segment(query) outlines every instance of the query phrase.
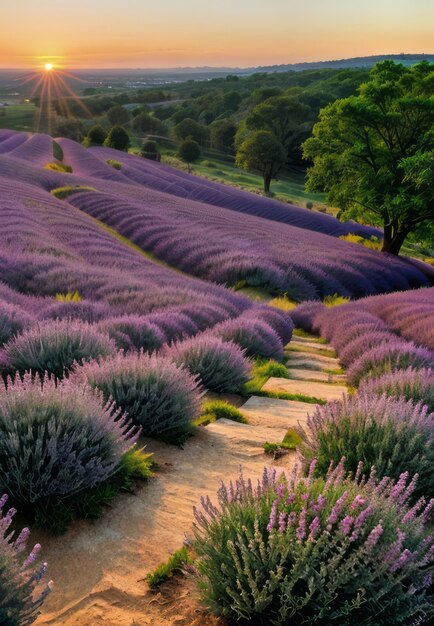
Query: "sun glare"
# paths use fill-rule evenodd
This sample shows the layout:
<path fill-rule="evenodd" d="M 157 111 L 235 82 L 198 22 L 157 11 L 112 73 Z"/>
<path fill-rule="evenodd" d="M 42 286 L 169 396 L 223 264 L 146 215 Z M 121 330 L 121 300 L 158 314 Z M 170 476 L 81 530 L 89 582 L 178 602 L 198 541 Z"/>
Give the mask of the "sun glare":
<path fill-rule="evenodd" d="M 53 64 L 51 63 L 45 63 L 45 67 L 44 65 L 46 71 L 50 71 L 53 70 Z"/>

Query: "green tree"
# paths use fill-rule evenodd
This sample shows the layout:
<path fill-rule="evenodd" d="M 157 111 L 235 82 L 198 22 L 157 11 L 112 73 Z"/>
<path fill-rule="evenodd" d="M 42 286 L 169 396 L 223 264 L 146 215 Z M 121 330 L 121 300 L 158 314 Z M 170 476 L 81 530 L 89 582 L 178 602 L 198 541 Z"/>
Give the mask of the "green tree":
<path fill-rule="evenodd" d="M 296 149 L 297 144 L 296 140 L 298 136 L 303 129 L 304 124 L 308 123 L 310 112 L 310 107 L 303 103 L 297 97 L 285 96 L 274 96 L 254 107 L 252 111 L 246 119 L 246 128 L 249 130 L 266 130 L 273 133 L 283 146 L 289 155 Z"/>
<path fill-rule="evenodd" d="M 89 145 L 103 145 L 108 135 L 107 131 L 104 127 L 98 124 L 91 127 L 88 132 L 86 139 Z"/>
<path fill-rule="evenodd" d="M 241 96 L 238 92 L 234 91 L 230 91 L 225 94 L 223 98 L 223 107 L 225 111 L 233 111 L 233 112 L 237 111 L 242 100 Z"/>
<path fill-rule="evenodd" d="M 81 143 L 83 141 L 85 134 L 85 129 L 83 124 L 79 119 L 71 118 L 60 121 L 57 126 L 56 133 L 59 136 L 68 138 Z"/>
<path fill-rule="evenodd" d="M 104 143 L 105 146 L 108 147 L 123 151 L 127 151 L 130 145 L 130 141 L 129 136 L 125 129 L 120 126 L 113 126 L 110 131 Z"/>
<path fill-rule="evenodd" d="M 157 142 L 152 140 L 148 140 L 143 143 L 141 150 L 141 156 L 153 160 L 160 161 L 161 156 L 159 151 Z"/>
<path fill-rule="evenodd" d="M 249 170 L 262 176 L 264 181 L 264 192 L 269 194 L 270 188 L 271 180 L 276 177 L 284 164 L 286 159 L 284 147 L 272 132 L 263 130 L 259 130 L 254 132 L 243 141 L 239 147 L 236 156 L 236 166 Z"/>
<path fill-rule="evenodd" d="M 130 115 L 127 109 L 120 105 L 116 105 L 112 107 L 107 111 L 107 117 L 109 121 L 112 126 L 119 126 L 129 123 Z"/>
<path fill-rule="evenodd" d="M 191 172 L 191 164 L 197 162 L 201 157 L 201 152 L 200 145 L 194 140 L 190 138 L 186 138 L 180 145 L 178 151 L 178 157 L 185 162 L 188 166 L 188 171 Z"/>
<path fill-rule="evenodd" d="M 188 138 L 193 139 L 196 143 L 202 144 L 208 139 L 209 133 L 208 129 L 194 120 L 190 118 L 186 118 L 176 125 L 173 129 L 174 136 L 179 140 L 182 141 Z"/>
<path fill-rule="evenodd" d="M 405 238 L 411 233 L 434 220 L 434 106 L 433 87 L 434 65 L 424 62 L 409 68 L 385 60 L 372 68 L 368 82 L 360 86 L 359 95 L 335 101 L 322 110 L 313 130 L 313 136 L 304 143 L 304 156 L 314 164 L 308 171 L 308 190 L 325 190 L 330 203 L 341 208 L 341 215 L 384 227 L 384 251 L 398 255 Z"/>
<path fill-rule="evenodd" d="M 235 122 L 229 118 L 221 120 L 217 120 L 213 122 L 210 128 L 210 136 L 212 147 L 219 151 L 232 153 L 234 149 L 234 141 L 237 128 Z"/>
<path fill-rule="evenodd" d="M 132 124 L 134 130 L 138 133 L 166 134 L 166 128 L 164 124 L 157 118 L 147 112 L 142 112 L 133 119 Z"/>

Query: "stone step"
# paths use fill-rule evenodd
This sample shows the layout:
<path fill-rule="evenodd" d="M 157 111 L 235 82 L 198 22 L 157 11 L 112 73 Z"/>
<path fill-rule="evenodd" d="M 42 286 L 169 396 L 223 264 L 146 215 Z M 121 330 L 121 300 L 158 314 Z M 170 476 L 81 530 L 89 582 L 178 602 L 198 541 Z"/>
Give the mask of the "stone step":
<path fill-rule="evenodd" d="M 299 380 L 295 380 L 273 377 L 271 377 L 262 388 L 264 391 L 283 392 L 294 394 L 301 394 L 325 400 L 337 400 L 341 399 L 343 394 L 347 393 L 347 386 L 339 385 L 332 385 L 320 382 L 314 382 Z"/>
<path fill-rule="evenodd" d="M 282 429 L 286 432 L 289 428 L 296 427 L 299 423 L 306 424 L 307 416 L 313 410 L 316 405 L 307 403 L 266 397 L 252 396 L 240 409 L 248 419 L 250 424 L 256 428 L 258 426 L 264 427 L 274 432 L 272 433 L 273 440 L 279 440 L 278 434 L 273 431 L 277 429 Z"/>
<path fill-rule="evenodd" d="M 325 382 L 330 384 L 340 382 L 345 383 L 346 378 L 344 374 L 340 375 L 335 375 L 329 374 L 325 372 L 310 369 L 306 368 L 297 368 L 288 369 L 288 374 L 290 379 L 293 379 L 309 381 Z"/>
<path fill-rule="evenodd" d="M 208 436 L 218 445 L 225 445 L 229 447 L 234 455 L 241 461 L 245 458 L 249 458 L 264 455 L 263 445 L 265 441 L 270 440 L 270 436 L 273 440 L 281 441 L 284 437 L 289 427 L 289 426 L 282 425 L 271 428 L 264 425 L 243 424 L 223 418 L 206 426 Z"/>
<path fill-rule="evenodd" d="M 340 363 L 338 359 L 334 357 L 329 357 L 322 355 L 290 351 L 286 351 L 286 355 L 288 359 L 288 367 L 302 367 L 323 370 L 332 370 L 340 368 Z"/>
<path fill-rule="evenodd" d="M 319 337 L 311 336 L 308 337 L 296 335 L 294 334 L 292 337 L 291 341 L 293 342 L 302 343 L 315 343 L 320 345 L 324 345 Z"/>
<path fill-rule="evenodd" d="M 334 353 L 334 350 L 330 344 L 319 343 L 310 341 L 299 341 L 297 337 L 293 337 L 288 345 L 287 344 L 287 349 L 295 348 L 298 350 L 306 348 L 317 350 L 325 350 L 323 351 Z"/>

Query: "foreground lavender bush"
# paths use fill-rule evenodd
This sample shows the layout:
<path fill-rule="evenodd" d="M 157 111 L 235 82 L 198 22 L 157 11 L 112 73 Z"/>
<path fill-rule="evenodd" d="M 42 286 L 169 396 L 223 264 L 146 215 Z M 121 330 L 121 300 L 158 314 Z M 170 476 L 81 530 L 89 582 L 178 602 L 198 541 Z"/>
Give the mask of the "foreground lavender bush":
<path fill-rule="evenodd" d="M 25 313 L 25 311 L 19 307 L 8 304 L 6 302 L 0 301 L 0 347 L 15 335 L 21 332 L 31 324 L 32 320 L 31 316 Z"/>
<path fill-rule="evenodd" d="M 33 381 L 29 373 L 21 380 L 18 376 L 14 382 L 9 380 L 7 386 L 0 384 L 0 489 L 7 491 L 19 502 L 32 504 L 46 498 L 62 498 L 92 487 L 108 478 L 115 472 L 124 453 L 131 448 L 137 437 L 136 431 L 128 420 L 113 409 L 112 404 L 105 404 L 100 395 L 87 387 L 74 386 L 68 381 L 56 385 L 53 380 L 45 379 L 43 385 L 37 376 Z"/>
<path fill-rule="evenodd" d="M 306 301 L 294 309 L 290 313 L 294 326 L 308 332 L 313 332 L 317 330 L 316 322 L 315 318 L 325 311 L 325 307 L 321 302 L 315 301 Z"/>
<path fill-rule="evenodd" d="M 199 555 L 199 584 L 204 600 L 215 612 L 241 623 L 281 626 L 305 624 L 359 626 L 383 626 L 430 623 L 434 613 L 432 598 L 427 596 L 427 590 L 432 583 L 434 570 L 434 538 L 424 530 L 432 515 L 434 499 L 427 504 L 423 498 L 412 508 L 407 504 L 415 484 L 404 473 L 396 483 L 389 478 L 377 483 L 374 471 L 367 482 L 358 475 L 354 483 L 345 477 L 342 463 L 324 479 L 313 479 L 314 462 L 307 478 L 298 478 L 284 474 L 277 479 L 274 470 L 264 470 L 263 480 L 254 488 L 251 481 L 241 477 L 236 483 L 220 487 L 217 507 L 208 498 L 203 498 L 201 510 L 196 510 L 195 546 Z"/>
<path fill-rule="evenodd" d="M 77 301 L 56 301 L 49 304 L 40 314 L 41 319 L 76 319 L 93 324 L 111 315 L 111 311 L 109 305 L 103 302 L 94 302 L 85 300 Z"/>
<path fill-rule="evenodd" d="M 46 372 L 60 379 L 70 370 L 75 362 L 81 363 L 100 356 L 106 356 L 116 352 L 116 346 L 108 336 L 86 323 L 72 320 L 43 322 L 11 340 L 4 347 L 5 356 L 13 370 L 23 373 L 30 370 L 34 373 L 38 373 L 42 375 Z"/>
<path fill-rule="evenodd" d="M 45 563 L 35 568 L 33 564 L 42 546 L 36 544 L 28 555 L 23 557 L 22 553 L 26 548 L 26 544 L 30 534 L 28 529 L 24 528 L 14 540 L 14 532 L 10 532 L 10 528 L 16 509 L 4 510 L 8 495 L 3 495 L 0 499 L 0 624 L 7 626 L 27 626 L 35 621 L 39 613 L 39 609 L 50 591 L 52 583 L 48 583 L 45 587 L 40 583 L 45 574 L 47 564 Z"/>
<path fill-rule="evenodd" d="M 284 346 L 291 341 L 294 325 L 289 312 L 267 305 L 268 306 L 258 306 L 250 308 L 242 314 L 242 318 L 262 320 L 271 326 L 280 338 Z"/>
<path fill-rule="evenodd" d="M 251 365 L 245 357 L 245 353 L 240 347 L 233 343 L 224 341 L 220 338 L 208 334 L 204 334 L 175 344 L 164 352 L 179 365 L 184 364 L 191 373 L 198 377 L 205 388 L 219 392 L 238 392 L 242 386 L 249 378 L 251 374 Z"/>
<path fill-rule="evenodd" d="M 257 356 L 279 360 L 283 359 L 283 345 L 281 339 L 271 326 L 264 321 L 257 319 L 245 317 L 240 317 L 235 319 L 229 320 L 218 325 L 211 332 L 220 337 L 225 341 L 230 341 L 236 344 L 246 351 L 247 356 Z"/>
<path fill-rule="evenodd" d="M 183 367 L 178 366 L 169 359 L 154 355 L 150 356 L 143 353 L 119 354 L 111 358 L 92 362 L 76 368 L 72 379 L 79 381 L 84 381 L 101 391 L 106 399 L 112 398 L 118 406 L 137 424 L 141 425 L 144 435 L 159 436 L 180 431 L 200 415 L 202 393 L 195 378 Z"/>
<path fill-rule="evenodd" d="M 344 397 L 341 402 L 330 402 L 323 406 L 317 407 L 314 413 L 308 417 L 308 429 L 298 428 L 303 441 L 301 448 L 306 468 L 313 458 L 317 459 L 316 471 L 317 475 L 325 476 L 331 461 L 337 464 L 343 456 L 345 470 L 355 473 L 358 467 L 359 459 L 363 459 L 363 471 L 368 470 L 371 466 L 375 466 L 377 476 L 397 478 L 406 471 L 413 475 L 418 474 L 418 484 L 415 496 L 434 496 L 434 476 L 432 469 L 434 462 L 434 413 L 429 413 L 427 407 L 420 404 L 416 405 L 402 398 L 398 400 L 382 395 L 359 393 L 351 397 Z"/>
<path fill-rule="evenodd" d="M 166 339 L 164 334 L 157 325 L 149 321 L 145 316 L 132 315 L 127 316 L 113 317 L 105 320 L 99 323 L 98 328 L 109 335 L 120 349 L 128 350 L 132 349 L 143 350 L 147 352 L 151 352 L 158 349 L 162 346 Z"/>
<path fill-rule="evenodd" d="M 407 400 L 411 400 L 416 403 L 421 402 L 427 406 L 429 411 L 434 412 L 434 369 L 417 369 L 410 368 L 387 374 L 371 380 L 362 383 L 359 388 L 360 391 L 368 395 L 377 394 L 386 394 L 395 398 L 399 398 L 403 397 Z"/>

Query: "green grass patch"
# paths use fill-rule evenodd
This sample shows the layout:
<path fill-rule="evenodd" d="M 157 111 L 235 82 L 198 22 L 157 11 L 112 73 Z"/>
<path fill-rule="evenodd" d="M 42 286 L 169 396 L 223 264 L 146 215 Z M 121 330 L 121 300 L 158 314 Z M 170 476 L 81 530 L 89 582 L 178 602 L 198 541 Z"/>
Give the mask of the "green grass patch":
<path fill-rule="evenodd" d="M 78 302 L 82 300 L 82 299 L 78 291 L 77 290 L 73 292 L 70 291 L 65 294 L 59 293 L 56 294 L 55 299 L 60 302 Z"/>
<path fill-rule="evenodd" d="M 187 564 L 191 564 L 193 560 L 186 547 L 183 547 L 172 554 L 168 560 L 157 567 L 154 571 L 147 574 L 146 581 L 151 589 L 155 589 L 157 588 L 176 573 L 182 571 L 182 568 Z"/>
<path fill-rule="evenodd" d="M 294 309 L 298 305 L 295 301 L 289 298 L 287 294 L 282 295 L 274 298 L 268 302 L 269 305 L 282 310 L 287 311 Z"/>
<path fill-rule="evenodd" d="M 51 194 L 57 198 L 63 200 L 71 195 L 76 193 L 89 192 L 95 192 L 96 190 L 95 188 L 86 186 L 80 186 L 65 186 L 61 187 L 51 190 Z"/>
<path fill-rule="evenodd" d="M 60 144 L 53 140 L 53 155 L 56 160 L 62 162 L 64 157 L 63 149 L 62 148 Z"/>
<path fill-rule="evenodd" d="M 298 337 L 300 337 L 308 339 L 312 342 L 314 342 L 319 344 L 323 344 L 327 343 L 325 339 L 312 334 L 300 328 L 295 328 L 293 331 L 293 336 Z"/>
<path fill-rule="evenodd" d="M 220 400 L 215 400 L 211 401 L 203 402 L 202 414 L 194 423 L 195 426 L 204 425 L 214 422 L 219 419 L 227 419 L 246 424 L 249 422 L 240 410 L 228 402 Z"/>
<path fill-rule="evenodd" d="M 44 165 L 44 169 L 52 171 L 54 171 L 62 173 L 72 173 L 73 171 L 72 167 L 71 166 L 66 164 L 60 163 L 51 162 Z"/>
<path fill-rule="evenodd" d="M 302 443 L 302 439 L 298 433 L 293 429 L 289 429 L 285 435 L 284 439 L 280 443 L 266 442 L 263 444 L 264 452 L 275 457 L 281 456 L 285 451 L 293 450 Z"/>
<path fill-rule="evenodd" d="M 153 454 L 146 454 L 140 449 L 134 448 L 123 456 L 119 467 L 114 475 L 108 480 L 90 489 L 61 500 L 48 499 L 47 501 L 38 503 L 32 512 L 33 519 L 38 526 L 54 534 L 59 535 L 65 532 L 74 519 L 80 518 L 91 519 L 99 518 L 103 515 L 104 507 L 108 505 L 118 493 L 130 491 L 136 481 L 143 481 L 149 479 L 157 467 L 152 458 Z"/>
<path fill-rule="evenodd" d="M 346 303 L 350 302 L 350 298 L 348 297 L 340 296 L 339 294 L 335 293 L 336 294 L 326 296 L 323 301 L 324 305 L 327 307 L 332 307 L 339 306 Z"/>
<path fill-rule="evenodd" d="M 121 162 L 117 161 L 119 160 L 111 159 L 111 158 L 106 160 L 106 163 L 112 167 L 117 170 L 121 170 L 122 166 Z"/>
<path fill-rule="evenodd" d="M 34 119 L 36 109 L 34 104 L 30 103 L 28 104 L 22 104 L 10 105 L 2 110 L 6 113 L 0 117 L 0 129 L 7 129 L 19 131 L 33 131 Z"/>

